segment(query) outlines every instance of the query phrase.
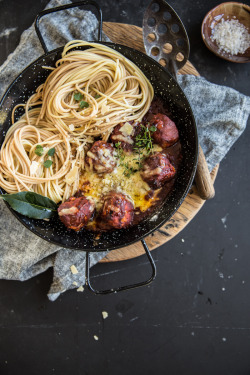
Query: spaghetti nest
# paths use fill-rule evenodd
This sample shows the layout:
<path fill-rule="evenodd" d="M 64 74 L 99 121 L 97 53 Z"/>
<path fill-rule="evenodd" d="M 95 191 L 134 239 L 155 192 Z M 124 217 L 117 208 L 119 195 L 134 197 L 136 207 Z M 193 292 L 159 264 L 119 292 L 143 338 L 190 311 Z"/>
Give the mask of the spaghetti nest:
<path fill-rule="evenodd" d="M 12 116 L 12 125 L 8 131 L 1 149 L 0 158 L 0 186 L 9 193 L 15 193 L 21 191 L 33 191 L 48 197 L 56 202 L 64 201 L 78 190 L 80 177 L 84 169 L 84 160 L 86 151 L 93 142 L 95 137 L 100 137 L 107 142 L 112 129 L 119 123 L 130 121 L 140 121 L 149 109 L 154 93 L 151 84 L 138 67 L 119 53 L 104 45 L 76 40 L 68 43 L 64 48 L 61 59 L 57 61 L 55 68 L 48 68 L 52 71 L 44 83 L 38 87 L 35 94 L 30 97 L 26 104 L 19 105 L 14 108 Z M 24 106 L 26 112 L 18 121 L 14 121 L 15 109 L 19 106 Z M 54 150 L 51 157 L 50 149 Z"/>

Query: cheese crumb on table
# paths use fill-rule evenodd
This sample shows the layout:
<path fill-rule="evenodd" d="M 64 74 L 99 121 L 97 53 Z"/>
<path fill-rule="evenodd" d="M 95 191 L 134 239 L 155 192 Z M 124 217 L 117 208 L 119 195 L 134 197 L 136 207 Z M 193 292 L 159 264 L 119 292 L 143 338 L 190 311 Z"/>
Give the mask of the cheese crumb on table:
<path fill-rule="evenodd" d="M 108 316 L 108 313 L 106 311 L 102 311 L 103 320 L 104 318 L 105 320 Z"/>
<path fill-rule="evenodd" d="M 80 286 L 77 290 L 77 292 L 83 292 L 84 290 L 83 286 Z"/>
<path fill-rule="evenodd" d="M 97 342 L 99 339 L 99 337 L 95 335 L 94 334 L 94 338 Z"/>
<path fill-rule="evenodd" d="M 236 55 L 240 53 L 243 54 L 250 46 L 250 35 L 248 32 L 247 28 L 236 19 L 226 20 L 225 21 L 223 17 L 220 22 L 216 24 L 216 26 L 212 29 L 211 40 L 216 42 L 219 48 L 220 52 L 224 51 L 232 55 Z"/>
<path fill-rule="evenodd" d="M 72 274 L 77 274 L 78 272 L 77 267 L 76 269 L 75 265 L 73 265 L 70 267 Z"/>

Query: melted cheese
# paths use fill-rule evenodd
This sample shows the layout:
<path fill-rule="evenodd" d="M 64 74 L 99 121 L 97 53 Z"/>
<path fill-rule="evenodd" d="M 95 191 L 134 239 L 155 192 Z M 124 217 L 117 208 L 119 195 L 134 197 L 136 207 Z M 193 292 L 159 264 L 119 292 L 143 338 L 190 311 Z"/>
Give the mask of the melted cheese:
<path fill-rule="evenodd" d="M 73 215 L 78 212 L 78 208 L 74 206 L 71 206 L 73 207 L 63 209 L 59 212 L 59 216 L 68 215 Z"/>
<path fill-rule="evenodd" d="M 97 160 L 97 156 L 90 151 L 87 152 L 87 156 L 88 156 L 93 159 L 96 160 Z"/>
<path fill-rule="evenodd" d="M 97 210 L 102 206 L 102 197 L 111 191 L 114 191 L 124 193 L 133 203 L 135 208 L 140 208 L 141 212 L 147 210 L 157 198 L 157 191 L 155 191 L 153 196 L 150 200 L 145 199 L 146 196 L 151 189 L 147 183 L 141 178 L 141 171 L 136 172 L 127 177 L 124 174 L 125 171 L 124 164 L 128 163 L 128 166 L 138 170 L 138 155 L 126 153 L 123 161 L 119 160 L 117 166 L 113 172 L 101 175 L 91 171 L 84 171 L 81 181 L 81 187 L 86 197 L 91 198 L 95 201 Z M 154 152 L 162 150 L 160 146 L 154 144 Z"/>
<path fill-rule="evenodd" d="M 132 137 L 122 135 L 120 134 L 116 135 L 113 135 L 112 138 L 113 140 L 118 141 L 122 141 L 126 143 L 132 144 L 134 143 L 132 139 L 130 138 Z"/>
<path fill-rule="evenodd" d="M 149 168 L 148 168 L 143 172 L 144 176 L 149 177 L 156 175 L 159 175 L 160 174 L 162 170 L 161 167 L 158 167 L 152 170 Z"/>

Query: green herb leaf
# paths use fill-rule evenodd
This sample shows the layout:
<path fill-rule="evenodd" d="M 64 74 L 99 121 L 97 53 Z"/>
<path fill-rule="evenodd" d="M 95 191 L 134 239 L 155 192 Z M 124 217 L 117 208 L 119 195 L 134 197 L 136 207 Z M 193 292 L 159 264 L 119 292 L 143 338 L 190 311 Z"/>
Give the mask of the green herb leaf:
<path fill-rule="evenodd" d="M 88 108 L 89 107 L 89 103 L 85 101 L 82 100 L 80 103 L 80 108 Z"/>
<path fill-rule="evenodd" d="M 77 102 L 78 101 L 82 100 L 83 96 L 81 93 L 78 92 L 74 94 L 74 98 Z"/>
<path fill-rule="evenodd" d="M 123 165 L 122 162 L 124 160 L 125 156 L 124 151 L 121 146 L 121 142 L 120 141 L 116 143 L 115 142 L 115 146 L 117 150 L 117 156 L 116 156 L 119 160 L 120 158 L 120 165 Z"/>
<path fill-rule="evenodd" d="M 35 154 L 39 156 L 42 156 L 44 151 L 43 147 L 41 145 L 37 145 L 35 149 Z"/>
<path fill-rule="evenodd" d="M 51 161 L 53 160 L 46 160 L 43 164 L 44 167 L 46 168 L 50 168 L 53 162 Z"/>
<path fill-rule="evenodd" d="M 139 170 L 132 168 L 134 167 L 129 167 L 131 166 L 127 163 L 126 163 L 122 166 L 124 166 L 124 170 L 123 175 L 124 173 L 125 177 L 129 178 L 132 174 L 136 173 Z"/>
<path fill-rule="evenodd" d="M 144 149 L 146 150 L 148 154 L 153 152 L 153 143 L 150 130 L 147 126 L 141 125 L 141 130 L 139 134 L 136 137 L 134 149 L 137 150 L 138 154 L 140 151 L 138 150 L 142 149 Z M 155 126 L 151 126 L 152 130 L 153 131 L 157 130 Z"/>
<path fill-rule="evenodd" d="M 52 157 L 53 157 L 55 153 L 55 148 L 51 148 L 51 150 L 50 148 L 47 154 Z"/>
<path fill-rule="evenodd" d="M 134 173 L 135 173 L 141 169 L 141 162 L 140 153 L 139 155 L 139 159 L 132 159 L 135 160 L 139 160 L 135 163 L 139 164 L 139 169 L 136 169 L 130 166 L 128 162 L 124 162 L 126 156 L 121 146 L 121 142 L 120 141 L 114 144 L 116 148 L 117 154 L 116 156 L 119 160 L 119 165 L 123 167 L 124 169 L 123 174 L 125 177 L 129 177 Z"/>
<path fill-rule="evenodd" d="M 153 125 L 148 129 L 152 132 L 155 132 L 157 129 L 158 128 L 154 125 Z"/>
<path fill-rule="evenodd" d="M 96 94 L 94 98 L 97 99 L 101 98 L 101 96 L 100 95 Z"/>
<path fill-rule="evenodd" d="M 39 219 L 43 219 L 47 218 L 48 219 L 52 217 L 56 214 L 57 210 L 57 204 L 48 198 L 36 193 L 32 192 L 20 192 L 15 194 L 6 194 L 0 195 L 0 198 L 4 199 L 10 205 L 12 209 L 30 218 Z"/>

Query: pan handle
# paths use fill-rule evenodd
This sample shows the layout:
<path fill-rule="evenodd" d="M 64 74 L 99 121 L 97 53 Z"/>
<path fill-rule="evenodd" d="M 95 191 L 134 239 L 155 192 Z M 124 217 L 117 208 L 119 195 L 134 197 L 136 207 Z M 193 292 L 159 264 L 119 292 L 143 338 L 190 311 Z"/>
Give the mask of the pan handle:
<path fill-rule="evenodd" d="M 156 276 L 156 266 L 153 259 L 145 240 L 141 240 L 143 246 L 146 254 L 147 256 L 152 269 L 152 273 L 150 278 L 145 281 L 139 282 L 135 284 L 132 284 L 115 288 L 103 290 L 98 290 L 93 288 L 90 282 L 90 265 L 89 252 L 86 253 L 86 271 L 85 280 L 86 284 L 91 291 L 96 294 L 108 294 L 118 292 L 125 290 L 131 289 L 147 285 L 153 281 Z"/>
<path fill-rule="evenodd" d="M 90 0 L 83 0 L 85 1 L 81 1 L 49 9 L 42 11 L 36 16 L 35 21 L 35 29 L 38 37 L 43 48 L 45 53 L 49 52 L 47 47 L 40 30 L 39 27 L 39 22 L 42 17 L 48 14 L 63 10 L 69 9 L 85 5 L 93 5 L 96 9 L 98 13 L 98 42 L 102 41 L 102 13 L 101 9 L 98 4 L 94 1 Z"/>

